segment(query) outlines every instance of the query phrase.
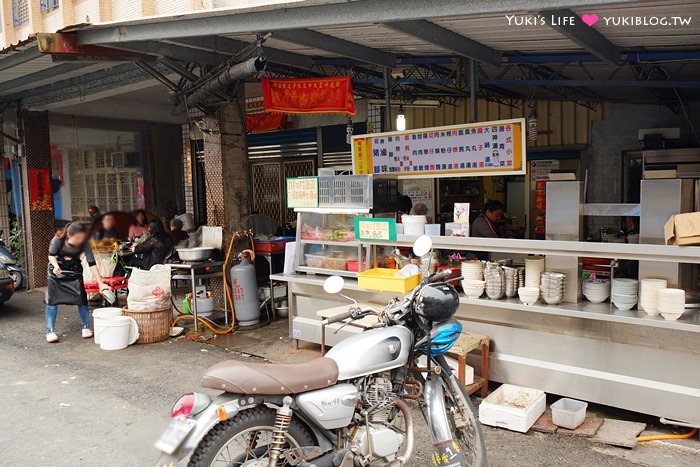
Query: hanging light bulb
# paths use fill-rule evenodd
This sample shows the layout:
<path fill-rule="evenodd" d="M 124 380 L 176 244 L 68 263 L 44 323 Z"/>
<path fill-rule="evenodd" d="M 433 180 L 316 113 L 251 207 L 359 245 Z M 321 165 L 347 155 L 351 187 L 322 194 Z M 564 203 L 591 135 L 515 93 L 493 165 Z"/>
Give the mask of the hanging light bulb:
<path fill-rule="evenodd" d="M 527 119 L 528 132 L 528 136 L 531 141 L 537 140 L 538 134 L 538 126 L 536 109 L 536 105 L 534 101 L 529 101 L 528 106 L 530 109 Z"/>
<path fill-rule="evenodd" d="M 403 106 L 400 106 L 396 119 L 396 130 L 399 131 L 405 131 L 406 127 L 406 118 L 405 113 L 403 109 Z"/>

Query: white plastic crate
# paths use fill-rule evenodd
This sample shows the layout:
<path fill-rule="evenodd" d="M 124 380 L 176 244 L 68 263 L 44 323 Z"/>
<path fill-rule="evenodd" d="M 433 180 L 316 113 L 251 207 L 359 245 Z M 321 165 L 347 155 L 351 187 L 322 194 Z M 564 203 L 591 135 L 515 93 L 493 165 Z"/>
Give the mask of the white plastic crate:
<path fill-rule="evenodd" d="M 352 208 L 371 208 L 373 204 L 372 175 L 346 175 L 344 176 L 318 176 L 319 207 Z"/>
<path fill-rule="evenodd" d="M 546 394 L 542 391 L 508 384 L 504 384 L 482 401 L 479 407 L 479 419 L 482 424 L 504 428 L 522 433 L 526 433 L 535 422 L 544 412 L 546 408 Z"/>
<path fill-rule="evenodd" d="M 550 405 L 552 412 L 552 420 L 555 425 L 572 430 L 575 429 L 582 424 L 586 416 L 587 403 L 569 398 L 562 398 Z"/>

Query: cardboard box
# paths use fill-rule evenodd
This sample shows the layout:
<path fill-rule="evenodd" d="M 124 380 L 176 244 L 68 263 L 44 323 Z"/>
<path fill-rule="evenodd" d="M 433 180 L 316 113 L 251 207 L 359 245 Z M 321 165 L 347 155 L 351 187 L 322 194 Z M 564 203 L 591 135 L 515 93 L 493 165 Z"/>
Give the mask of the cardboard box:
<path fill-rule="evenodd" d="M 664 226 L 664 236 L 667 245 L 700 245 L 700 212 L 679 214 L 671 216 Z"/>

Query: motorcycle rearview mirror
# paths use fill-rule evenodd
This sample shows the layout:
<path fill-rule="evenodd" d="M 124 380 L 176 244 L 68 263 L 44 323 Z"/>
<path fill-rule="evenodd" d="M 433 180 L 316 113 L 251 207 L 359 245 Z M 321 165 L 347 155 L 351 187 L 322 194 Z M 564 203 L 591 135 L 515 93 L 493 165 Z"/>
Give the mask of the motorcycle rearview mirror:
<path fill-rule="evenodd" d="M 357 307 L 358 305 L 357 301 L 351 297 L 344 294 L 340 293 L 344 287 L 344 279 L 339 276 L 329 276 L 324 282 L 323 288 L 326 293 L 331 294 L 337 294 L 351 302 Z"/>
<path fill-rule="evenodd" d="M 335 275 L 327 278 L 324 283 L 323 288 L 326 293 L 331 294 L 338 294 L 343 290 L 344 286 L 344 279 L 340 276 Z"/>
<path fill-rule="evenodd" d="M 413 252 L 417 257 L 421 257 L 427 254 L 431 251 L 433 243 L 431 238 L 427 235 L 423 235 L 418 237 L 415 241 L 413 245 Z"/>

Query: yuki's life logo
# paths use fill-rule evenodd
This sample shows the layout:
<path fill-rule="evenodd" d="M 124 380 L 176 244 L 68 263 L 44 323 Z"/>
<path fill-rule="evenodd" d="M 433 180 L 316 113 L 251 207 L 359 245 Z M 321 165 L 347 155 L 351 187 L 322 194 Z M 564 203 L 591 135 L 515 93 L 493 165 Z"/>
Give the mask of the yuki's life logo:
<path fill-rule="evenodd" d="M 567 28 L 582 24 L 592 28 L 595 24 L 607 26 L 658 27 L 680 27 L 689 26 L 693 20 L 692 16 L 600 16 L 595 13 L 584 13 L 580 16 L 574 15 L 548 14 L 526 15 L 507 14 L 505 16 L 508 26 L 523 27 L 555 26 Z"/>

